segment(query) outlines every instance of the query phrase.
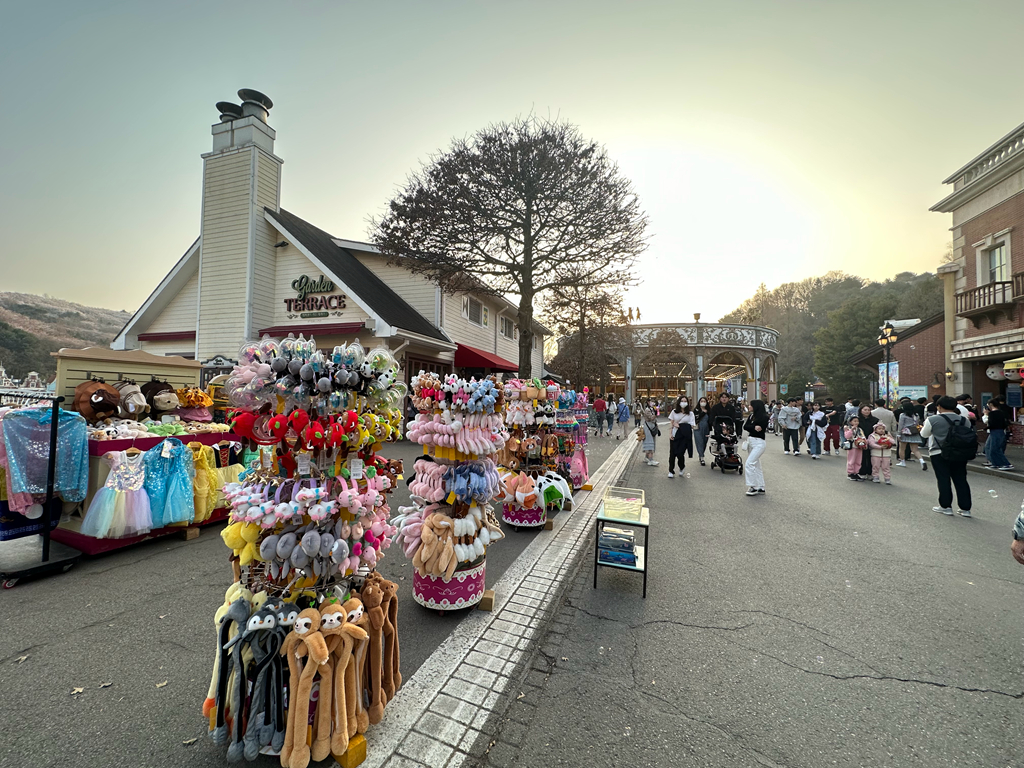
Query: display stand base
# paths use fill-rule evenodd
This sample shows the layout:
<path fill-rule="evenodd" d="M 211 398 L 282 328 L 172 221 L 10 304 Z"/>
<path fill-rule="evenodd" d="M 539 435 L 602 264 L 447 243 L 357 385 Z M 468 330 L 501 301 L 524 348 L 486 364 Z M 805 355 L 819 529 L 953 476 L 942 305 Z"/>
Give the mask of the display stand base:
<path fill-rule="evenodd" d="M 543 507 L 537 507 L 525 509 L 507 504 L 503 504 L 502 521 L 512 526 L 516 529 L 521 528 L 532 528 L 544 526 L 546 521 L 546 515 Z"/>
<path fill-rule="evenodd" d="M 21 579 L 49 574 L 61 571 L 68 571 L 82 556 L 81 551 L 52 540 L 50 544 L 49 558 L 46 562 L 42 561 L 43 539 L 39 536 L 29 536 L 23 538 L 0 542 L 0 578 L 4 589 L 13 588 Z"/>
<path fill-rule="evenodd" d="M 455 571 L 451 580 L 446 583 L 441 578 L 430 575 L 420 576 L 417 570 L 413 574 L 413 596 L 415 601 L 424 607 L 443 612 L 450 610 L 457 610 L 477 605 L 483 598 L 485 590 L 486 559 L 464 569 Z"/>
<path fill-rule="evenodd" d="M 593 490 L 593 486 L 589 481 L 582 486 L 581 490 L 587 491 L 591 491 Z"/>
<path fill-rule="evenodd" d="M 477 607 L 478 610 L 487 611 L 493 611 L 495 599 L 495 593 L 493 589 L 488 589 L 484 591 L 483 596 Z"/>
<path fill-rule="evenodd" d="M 331 754 L 335 761 L 343 768 L 355 768 L 360 765 L 366 760 L 367 752 L 367 743 L 365 737 L 361 734 L 357 734 L 350 739 L 348 749 L 343 754 Z"/>
<path fill-rule="evenodd" d="M 544 530 L 553 530 L 553 520 L 548 518 L 545 522 L 544 527 L 543 525 Z"/>
<path fill-rule="evenodd" d="M 204 521 L 186 526 L 179 525 L 163 527 L 142 535 L 130 537 L 101 539 L 83 535 L 73 528 L 65 527 L 57 527 L 52 534 L 52 540 L 71 546 L 90 556 L 97 555 L 131 546 L 151 539 L 183 533 L 191 528 L 195 528 L 197 532 L 190 537 L 184 533 L 186 540 L 197 537 L 199 528 L 226 520 L 228 516 L 228 508 L 218 508 Z"/>

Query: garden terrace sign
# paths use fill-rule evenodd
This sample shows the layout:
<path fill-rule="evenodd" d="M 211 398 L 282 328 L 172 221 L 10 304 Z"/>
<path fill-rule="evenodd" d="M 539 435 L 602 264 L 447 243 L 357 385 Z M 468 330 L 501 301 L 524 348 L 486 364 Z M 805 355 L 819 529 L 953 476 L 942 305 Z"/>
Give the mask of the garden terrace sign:
<path fill-rule="evenodd" d="M 346 298 L 344 294 L 335 294 L 336 286 L 333 282 L 322 275 L 318 278 L 312 278 L 306 274 L 292 281 L 291 287 L 297 294 L 295 298 L 284 298 L 284 304 L 288 313 L 301 313 L 301 317 L 327 316 L 328 312 L 346 309 Z"/>

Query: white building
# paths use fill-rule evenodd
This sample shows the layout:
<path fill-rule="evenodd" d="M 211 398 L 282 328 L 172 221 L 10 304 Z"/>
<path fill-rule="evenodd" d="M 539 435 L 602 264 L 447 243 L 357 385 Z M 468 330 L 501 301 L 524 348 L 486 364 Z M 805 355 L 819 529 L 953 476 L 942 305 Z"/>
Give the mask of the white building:
<path fill-rule="evenodd" d="M 257 91 L 241 90 L 242 106 L 220 102 L 221 122 L 212 125 L 213 149 L 203 156 L 203 185 L 200 234 L 117 336 L 111 346 L 210 361 L 219 357 L 233 361 L 242 342 L 264 335 L 313 334 L 321 350 L 359 338 L 366 348 L 383 344 L 394 350 L 405 371 L 515 372 L 518 367 L 517 307 L 507 300 L 484 294 L 446 295 L 431 281 L 387 260 L 370 244 L 335 237 L 281 207 L 281 158 L 274 154 L 275 131 L 266 123 L 272 101 Z M 534 328 L 533 374 L 542 373 L 544 337 L 551 332 L 538 324 Z"/>

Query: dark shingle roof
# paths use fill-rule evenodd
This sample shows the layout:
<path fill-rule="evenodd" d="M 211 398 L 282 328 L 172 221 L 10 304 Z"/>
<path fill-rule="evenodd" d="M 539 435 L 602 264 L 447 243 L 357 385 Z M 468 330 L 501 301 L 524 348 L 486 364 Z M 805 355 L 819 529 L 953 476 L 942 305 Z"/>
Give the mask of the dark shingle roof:
<path fill-rule="evenodd" d="M 354 293 L 371 307 L 385 322 L 400 329 L 443 341 L 448 341 L 445 335 L 411 306 L 349 251 L 337 245 L 331 235 L 283 209 L 276 211 L 266 207 L 265 211 L 293 236 Z"/>

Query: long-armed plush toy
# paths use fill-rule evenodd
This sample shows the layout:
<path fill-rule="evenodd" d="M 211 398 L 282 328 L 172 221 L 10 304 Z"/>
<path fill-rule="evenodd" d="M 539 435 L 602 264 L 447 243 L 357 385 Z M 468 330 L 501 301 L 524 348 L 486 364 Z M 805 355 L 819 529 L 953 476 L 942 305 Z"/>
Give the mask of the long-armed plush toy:
<path fill-rule="evenodd" d="M 308 723 L 308 711 L 313 678 L 320 665 L 326 662 L 329 656 L 324 638 L 320 632 L 321 616 L 315 608 L 307 608 L 300 613 L 290 634 L 281 650 L 282 655 L 288 654 L 290 670 L 290 694 L 287 732 L 280 756 L 283 768 L 306 768 L 310 759 L 310 750 L 306 742 L 306 734 Z M 299 660 L 304 656 L 309 656 L 304 666 L 300 669 Z"/>
<path fill-rule="evenodd" d="M 362 602 L 370 619 L 367 681 L 369 693 L 370 705 L 368 712 L 370 724 L 379 723 L 383 716 L 385 702 L 382 685 L 383 640 L 384 612 L 381 606 L 384 598 L 384 592 L 380 585 L 373 581 L 368 581 L 364 586 L 361 596 Z"/>

